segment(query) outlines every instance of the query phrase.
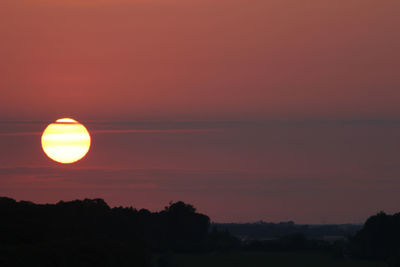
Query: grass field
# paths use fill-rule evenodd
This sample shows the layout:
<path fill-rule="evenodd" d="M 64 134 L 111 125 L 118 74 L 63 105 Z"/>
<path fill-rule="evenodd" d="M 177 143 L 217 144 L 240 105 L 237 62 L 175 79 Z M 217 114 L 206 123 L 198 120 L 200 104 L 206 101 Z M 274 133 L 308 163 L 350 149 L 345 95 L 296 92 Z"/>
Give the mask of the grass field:
<path fill-rule="evenodd" d="M 162 257 L 168 262 L 167 266 L 186 267 L 263 267 L 268 266 L 277 267 L 281 266 L 302 267 L 354 267 L 387 267 L 387 264 L 376 262 L 370 262 L 355 260 L 339 259 L 327 254 L 321 253 L 285 252 L 272 252 L 268 253 L 258 252 L 240 252 L 238 253 L 224 253 L 202 254 L 191 254 L 165 255 Z"/>

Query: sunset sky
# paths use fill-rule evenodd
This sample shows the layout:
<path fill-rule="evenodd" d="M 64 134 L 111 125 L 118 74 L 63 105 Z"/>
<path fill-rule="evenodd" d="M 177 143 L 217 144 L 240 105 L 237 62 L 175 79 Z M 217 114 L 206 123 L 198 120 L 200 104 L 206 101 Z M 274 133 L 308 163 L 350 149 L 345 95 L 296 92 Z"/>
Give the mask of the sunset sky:
<path fill-rule="evenodd" d="M 129 206 L 159 210 L 172 201 L 182 200 L 192 204 L 216 222 L 281 221 L 293 220 L 297 223 L 360 223 L 378 211 L 399 212 L 400 193 L 400 0 L 340 0 L 336 1 L 260 0 L 57 0 L 0 0 L 0 196 L 45 203 L 85 198 L 103 197 L 110 206 Z M 52 161 L 43 153 L 40 141 L 41 134 L 48 124 L 62 117 L 71 117 L 84 124 L 92 135 L 92 146 L 86 157 L 77 163 L 65 166 Z"/>

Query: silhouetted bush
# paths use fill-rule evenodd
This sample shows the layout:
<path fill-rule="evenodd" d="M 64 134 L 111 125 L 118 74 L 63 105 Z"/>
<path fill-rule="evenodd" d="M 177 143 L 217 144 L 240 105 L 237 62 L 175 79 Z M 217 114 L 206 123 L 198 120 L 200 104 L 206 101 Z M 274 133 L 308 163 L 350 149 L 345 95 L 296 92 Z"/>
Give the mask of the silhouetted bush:
<path fill-rule="evenodd" d="M 382 212 L 370 217 L 366 222 L 363 227 L 355 236 L 351 238 L 350 247 L 350 252 L 354 255 L 361 258 L 373 260 L 385 260 L 393 266 L 400 266 L 400 213 L 392 215 L 388 215 Z"/>
<path fill-rule="evenodd" d="M 210 251 L 228 251 L 241 249 L 241 242 L 238 238 L 231 235 L 227 230 L 219 231 L 217 227 L 218 226 L 214 226 L 211 232 L 209 233 L 207 243 L 207 250 Z"/>

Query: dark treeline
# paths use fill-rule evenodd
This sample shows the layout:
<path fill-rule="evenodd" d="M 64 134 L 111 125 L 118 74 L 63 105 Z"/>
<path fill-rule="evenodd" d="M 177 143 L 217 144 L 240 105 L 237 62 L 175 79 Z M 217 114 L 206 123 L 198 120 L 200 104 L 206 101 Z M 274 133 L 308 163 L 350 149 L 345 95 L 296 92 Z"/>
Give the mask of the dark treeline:
<path fill-rule="evenodd" d="M 111 208 L 101 199 L 66 202 L 60 202 L 54 205 L 39 205 L 24 201 L 18 202 L 8 198 L 0 198 L 0 212 L 1 216 L 0 225 L 0 266 L 82 266 L 123 266 L 148 266 L 150 262 L 150 252 L 171 250 L 176 251 L 189 251 L 202 250 L 205 245 L 210 222 L 207 216 L 197 213 L 193 207 L 182 202 L 172 203 L 162 211 L 153 213 L 143 209 L 139 210 L 131 208 Z"/>
<path fill-rule="evenodd" d="M 167 257 L 161 256 L 173 253 L 204 253 L 224 251 L 289 251 L 322 250 L 331 252 L 339 257 L 351 256 L 375 260 L 385 260 L 396 263 L 396 256 L 399 251 L 399 215 L 389 215 L 381 214 L 371 217 L 362 229 L 350 238 L 350 241 L 330 242 L 310 237 L 301 232 L 289 231 L 286 235 L 278 232 L 277 238 L 270 240 L 263 239 L 244 241 L 236 237 L 220 225 L 211 226 L 209 216 L 197 213 L 193 206 L 182 202 L 171 203 L 159 212 L 151 212 L 147 210 L 121 207 L 111 208 L 101 199 L 89 199 L 41 205 L 25 201 L 18 202 L 9 198 L 0 198 L 0 266 L 79 266 L 157 266 L 161 267 L 172 266 Z"/>
<path fill-rule="evenodd" d="M 111 208 L 101 199 L 89 199 L 41 205 L 25 201 L 18 202 L 9 198 L 0 198 L 0 266 L 150 266 L 152 262 L 152 254 L 174 251 L 179 253 L 211 251 L 220 247 L 229 248 L 238 243 L 237 239 L 226 233 L 220 232 L 209 233 L 210 221 L 208 216 L 197 213 L 193 206 L 181 202 L 171 203 L 160 212 L 151 212 L 145 209 L 137 210 L 133 208 L 125 208 L 121 207 Z"/>

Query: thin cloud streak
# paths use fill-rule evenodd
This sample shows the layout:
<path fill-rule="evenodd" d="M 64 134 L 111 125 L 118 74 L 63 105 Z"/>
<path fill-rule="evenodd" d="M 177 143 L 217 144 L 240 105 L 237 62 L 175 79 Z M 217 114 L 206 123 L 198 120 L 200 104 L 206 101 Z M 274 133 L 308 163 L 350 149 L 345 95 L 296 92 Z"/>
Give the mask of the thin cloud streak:
<path fill-rule="evenodd" d="M 92 130 L 91 129 L 90 134 L 124 134 L 147 133 L 171 133 L 169 134 L 178 133 L 198 133 L 217 132 L 221 132 L 224 130 L 220 129 L 111 129 L 109 130 Z M 22 132 L 6 132 L 0 133 L 0 136 L 33 136 L 40 135 L 43 133 L 41 132 L 26 132 L 20 131 Z"/>
<path fill-rule="evenodd" d="M 31 136 L 40 135 L 43 133 L 39 132 L 2 132 L 4 133 L 0 133 L 0 136 Z"/>
<path fill-rule="evenodd" d="M 117 129 L 113 129 L 111 130 L 95 130 L 91 131 L 91 133 L 98 134 L 116 134 L 121 133 L 119 134 L 139 133 L 194 133 L 215 132 L 220 132 L 223 130 L 221 129 L 123 129 L 121 130 Z"/>
<path fill-rule="evenodd" d="M 278 188 L 278 192 L 286 191 L 329 190 L 339 190 L 344 183 L 349 191 L 360 188 L 361 181 L 364 187 L 380 183 L 383 189 L 385 186 L 379 178 L 371 179 L 367 182 L 363 179 L 369 174 L 363 172 L 362 177 L 349 178 L 355 173 L 342 173 L 350 179 L 338 186 L 337 182 L 329 183 L 337 175 L 325 173 L 276 173 L 260 172 L 249 170 L 236 171 L 228 170 L 160 169 L 92 168 L 73 168 L 63 167 L 0 167 L 0 184 L 3 189 L 8 185 L 15 185 L 21 183 L 25 185 L 30 184 L 35 187 L 40 187 L 44 185 L 63 183 L 81 185 L 92 187 L 121 187 L 139 185 L 137 189 L 143 189 L 140 185 L 145 184 L 152 184 L 154 189 L 160 190 L 175 191 L 187 190 L 192 191 L 237 191 L 244 190 L 255 193 L 262 192 L 272 194 Z M 387 177 L 385 181 L 393 181 L 396 177 Z"/>
<path fill-rule="evenodd" d="M 264 121 L 124 121 L 85 121 L 81 122 L 88 128 L 91 134 L 130 134 L 141 133 L 166 133 L 170 134 L 191 133 L 203 133 L 222 132 L 231 129 L 236 129 L 263 128 L 281 126 L 321 126 L 325 125 L 338 126 L 400 126 L 400 120 L 291 120 L 287 121 L 281 120 L 266 120 Z M 0 121 L 0 136 L 34 136 L 41 135 L 45 127 L 51 122 L 35 121 Z"/>

